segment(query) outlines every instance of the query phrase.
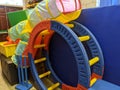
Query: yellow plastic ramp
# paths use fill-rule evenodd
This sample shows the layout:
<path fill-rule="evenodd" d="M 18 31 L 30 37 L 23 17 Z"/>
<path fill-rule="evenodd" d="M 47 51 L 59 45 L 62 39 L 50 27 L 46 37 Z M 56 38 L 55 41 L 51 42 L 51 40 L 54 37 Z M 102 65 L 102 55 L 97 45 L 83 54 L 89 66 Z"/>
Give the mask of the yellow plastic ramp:
<path fill-rule="evenodd" d="M 50 88 L 49 86 L 48 90 L 53 90 L 59 86 L 60 84 L 61 83 L 57 83 L 55 84 L 53 84 Z"/>
<path fill-rule="evenodd" d="M 41 78 L 43 78 L 51 74 L 51 71 L 49 71 L 40 75 L 38 76 Z"/>
<path fill-rule="evenodd" d="M 40 48 L 45 47 L 45 44 L 40 44 L 42 45 L 35 45 L 34 48 Z"/>
<path fill-rule="evenodd" d="M 90 87 L 94 85 L 97 80 L 97 78 L 93 78 L 90 82 Z"/>
<path fill-rule="evenodd" d="M 35 64 L 40 63 L 47 60 L 46 59 L 44 56 L 44 58 L 38 59 L 34 61 Z"/>
<path fill-rule="evenodd" d="M 99 61 L 99 57 L 94 57 L 93 59 L 89 60 L 90 67 L 91 66 L 95 64 Z"/>
<path fill-rule="evenodd" d="M 79 39 L 81 42 L 86 41 L 88 41 L 90 38 L 90 36 L 83 36 L 79 37 Z"/>

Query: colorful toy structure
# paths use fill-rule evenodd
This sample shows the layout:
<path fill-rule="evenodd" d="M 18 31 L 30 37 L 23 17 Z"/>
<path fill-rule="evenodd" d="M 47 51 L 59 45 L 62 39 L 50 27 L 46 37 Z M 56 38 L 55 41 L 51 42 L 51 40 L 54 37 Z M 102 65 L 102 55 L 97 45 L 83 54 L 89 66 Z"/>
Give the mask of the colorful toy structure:
<path fill-rule="evenodd" d="M 76 2 L 74 5 L 77 8 L 72 11 L 68 10 L 69 12 L 64 13 L 65 9 L 64 4 L 61 4 L 62 9 L 62 13 L 53 13 L 56 14 L 60 14 L 56 16 L 53 18 L 52 16 L 53 12 L 52 11 L 52 7 L 48 5 L 53 5 L 54 7 L 54 0 L 45 0 L 38 4 L 34 10 L 33 11 L 29 16 L 28 20 L 21 22 L 15 26 L 10 29 L 9 33 L 12 39 L 14 40 L 21 39 L 21 40 L 18 45 L 16 52 L 18 64 L 19 80 L 20 83 L 16 88 L 20 90 L 28 90 L 31 88 L 31 84 L 28 84 L 26 67 L 27 68 L 28 64 L 27 62 L 29 61 L 32 74 L 39 88 L 39 90 L 53 90 L 57 88 L 59 90 L 59 89 L 66 90 L 119 90 L 120 88 L 119 86 L 115 85 L 112 84 L 102 80 L 104 69 L 104 60 L 102 52 L 100 47 L 97 41 L 92 33 L 84 26 L 76 22 L 70 22 L 74 20 L 80 15 L 81 9 L 79 0 L 73 0 L 71 0 Z M 44 63 L 46 70 L 43 74 L 39 75 L 38 74 L 35 65 L 36 64 L 40 63 Z M 33 60 L 36 58 L 34 58 L 39 48 L 43 48 L 41 50 L 41 58 L 36 60 Z M 46 78 L 52 81 L 52 85 L 50 86 L 46 86 L 43 81 L 43 78 Z M 43 19 L 41 19 L 41 15 L 48 15 Z M 42 11 L 45 7 L 47 10 L 47 12 Z M 57 11 L 61 10 L 60 8 L 59 10 L 55 8 Z M 20 53 L 20 51 L 21 47 L 22 49 Z M 44 13 L 42 14 L 40 15 L 40 13 Z M 24 71 L 23 69 L 24 67 L 25 69 Z M 23 72 L 25 71 L 25 74 Z"/>
<path fill-rule="evenodd" d="M 23 21 L 22 21 L 16 25 L 11 28 L 10 27 L 9 34 L 9 35 L 13 41 L 15 41 L 19 39 L 20 39 L 20 42 L 19 42 L 17 47 L 16 50 L 15 54 L 17 55 L 22 55 L 25 48 L 29 39 L 30 35 L 31 32 L 34 27 L 40 22 L 44 20 L 50 19 L 53 20 L 58 21 L 62 23 L 66 23 L 76 19 L 78 18 L 81 12 L 81 8 L 80 1 L 78 0 L 73 0 L 75 1 L 70 0 L 66 1 L 62 0 L 64 1 L 62 2 L 58 0 L 44 0 L 38 4 L 30 13 L 29 15 L 28 13 L 28 19 Z M 12 59 L 15 64 L 17 64 L 16 61 L 17 61 L 15 57 L 15 55 L 14 55 Z M 67 8 L 67 5 L 69 4 L 74 8 Z"/>

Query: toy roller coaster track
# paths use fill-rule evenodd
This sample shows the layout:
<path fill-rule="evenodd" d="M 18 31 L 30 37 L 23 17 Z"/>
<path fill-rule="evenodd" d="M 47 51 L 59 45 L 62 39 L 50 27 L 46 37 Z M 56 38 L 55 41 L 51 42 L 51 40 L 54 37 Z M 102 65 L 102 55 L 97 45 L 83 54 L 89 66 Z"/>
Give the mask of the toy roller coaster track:
<path fill-rule="evenodd" d="M 28 57 L 29 57 L 31 72 L 32 70 L 32 74 L 40 90 L 53 90 L 57 88 L 58 87 L 62 89 L 63 90 L 86 90 L 93 85 L 96 81 L 98 79 L 102 78 L 104 65 L 103 60 L 103 58 L 101 50 L 95 38 L 90 31 L 80 24 L 74 22 L 69 24 L 64 25 L 55 21 L 44 21 L 40 23 L 33 29 L 33 30 L 30 36 L 29 43 L 28 41 L 29 52 Z M 61 80 L 62 75 L 57 75 L 60 73 L 56 73 L 56 72 L 51 64 L 52 64 L 50 57 L 49 45 L 54 34 L 57 34 L 63 39 L 70 49 L 71 52 L 74 58 L 74 59 L 71 60 L 73 61 L 67 60 L 67 62 L 72 62 L 75 66 L 74 71 L 76 71 L 75 76 L 77 80 L 76 79 L 75 85 L 70 84 L 66 83 L 62 78 Z M 48 35 L 51 31 L 56 33 L 52 34 L 51 33 L 51 38 L 49 37 L 47 41 L 49 42 L 47 43 L 41 42 L 40 45 L 36 45 L 34 44 L 37 37 L 44 31 L 46 32 L 47 29 Z M 36 60 L 34 60 L 33 53 L 34 48 L 42 48 L 46 50 L 44 51 L 46 57 Z M 36 63 L 40 63 L 42 62 L 46 62 L 46 67 L 48 71 L 40 75 L 38 75 L 35 65 Z M 43 83 L 42 78 L 47 77 L 47 76 L 51 76 L 54 80 L 54 84 L 49 87 L 48 87 Z M 69 71 L 68 68 L 63 68 Z M 47 49 L 46 49 L 47 45 L 48 47 Z M 90 68 L 91 66 L 92 68 L 92 69 Z M 57 57 L 56 60 L 57 62 Z M 63 71 L 58 71 L 61 72 Z M 59 68 L 61 68 L 60 66 Z M 62 59 L 61 60 L 62 62 Z M 64 63 L 63 64 L 64 66 Z"/>

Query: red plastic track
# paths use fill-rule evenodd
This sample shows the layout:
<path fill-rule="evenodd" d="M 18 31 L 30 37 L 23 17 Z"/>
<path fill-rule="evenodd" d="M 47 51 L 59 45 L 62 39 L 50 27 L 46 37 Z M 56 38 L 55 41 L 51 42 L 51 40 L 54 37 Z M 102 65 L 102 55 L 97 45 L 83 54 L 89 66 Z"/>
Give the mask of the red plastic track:
<path fill-rule="evenodd" d="M 49 20 L 45 21 L 44 21 L 40 23 L 35 27 L 31 33 L 29 41 L 28 40 L 29 45 L 28 46 L 29 50 L 27 50 L 31 53 L 35 52 L 33 50 L 33 48 L 35 46 L 33 46 L 35 42 L 35 40 L 39 34 L 41 32 L 45 30 L 50 30 L 50 27 L 51 25 Z"/>

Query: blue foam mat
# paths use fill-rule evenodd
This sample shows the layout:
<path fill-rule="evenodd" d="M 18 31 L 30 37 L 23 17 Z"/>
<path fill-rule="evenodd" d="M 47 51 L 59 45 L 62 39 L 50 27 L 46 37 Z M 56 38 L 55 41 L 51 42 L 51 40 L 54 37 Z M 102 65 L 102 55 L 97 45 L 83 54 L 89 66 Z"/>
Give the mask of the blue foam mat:
<path fill-rule="evenodd" d="M 89 89 L 87 90 L 120 90 L 120 87 L 111 83 L 101 80 L 97 80 L 97 82 Z"/>
<path fill-rule="evenodd" d="M 100 44 L 103 51 L 104 56 L 105 60 L 105 68 L 104 79 L 111 82 L 116 84 L 119 85 L 120 85 L 120 6 L 110 6 L 112 7 L 95 8 L 91 9 L 87 9 L 83 10 L 81 15 L 76 21 L 82 24 L 88 28 L 96 37 L 99 43 Z"/>

